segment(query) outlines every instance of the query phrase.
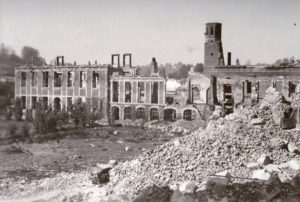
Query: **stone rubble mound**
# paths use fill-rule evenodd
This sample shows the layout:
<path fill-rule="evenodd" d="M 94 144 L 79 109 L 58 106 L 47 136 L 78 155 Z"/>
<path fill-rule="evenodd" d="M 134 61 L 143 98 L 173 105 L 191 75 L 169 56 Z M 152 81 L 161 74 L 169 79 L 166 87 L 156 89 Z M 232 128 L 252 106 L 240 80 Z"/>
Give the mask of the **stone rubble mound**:
<path fill-rule="evenodd" d="M 232 177 L 237 181 L 241 178 L 255 178 L 265 180 L 271 177 L 268 173 L 280 173 L 282 181 L 288 181 L 296 175 L 296 171 L 300 169 L 298 149 L 299 139 L 300 135 L 296 129 L 286 130 L 279 124 L 274 121 L 274 106 L 283 103 L 283 96 L 273 88 L 268 88 L 266 95 L 260 106 L 255 106 L 238 110 L 234 113 L 223 117 L 222 113 L 214 113 L 205 130 L 201 128 L 188 135 L 182 137 L 176 138 L 171 141 L 152 150 L 146 151 L 134 160 L 122 163 L 113 168 L 110 172 L 110 181 L 108 184 L 109 193 L 120 196 L 124 196 L 124 200 L 129 200 L 136 196 L 140 191 L 155 185 L 161 187 L 168 186 L 175 190 L 179 188 L 182 183 L 189 181 L 195 182 L 197 189 L 201 189 L 207 182 L 208 179 L 218 173 L 224 171 L 231 173 Z M 296 106 L 292 99 L 290 106 Z M 290 145 L 290 152 L 287 146 Z"/>

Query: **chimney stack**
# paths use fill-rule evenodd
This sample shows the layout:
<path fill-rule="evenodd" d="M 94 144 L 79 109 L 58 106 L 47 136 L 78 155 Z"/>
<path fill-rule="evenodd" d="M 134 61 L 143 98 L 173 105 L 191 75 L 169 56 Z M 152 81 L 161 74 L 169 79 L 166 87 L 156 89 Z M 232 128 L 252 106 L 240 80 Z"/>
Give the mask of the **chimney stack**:
<path fill-rule="evenodd" d="M 157 63 L 155 58 L 153 56 L 152 61 L 153 69 L 153 73 L 158 73 L 158 68 Z"/>
<path fill-rule="evenodd" d="M 56 65 L 59 66 L 64 66 L 64 56 L 57 56 L 56 59 Z M 61 62 L 60 63 L 60 61 L 61 61 Z"/>
<path fill-rule="evenodd" d="M 227 57 L 227 65 L 230 66 L 231 66 L 231 52 L 228 52 Z"/>

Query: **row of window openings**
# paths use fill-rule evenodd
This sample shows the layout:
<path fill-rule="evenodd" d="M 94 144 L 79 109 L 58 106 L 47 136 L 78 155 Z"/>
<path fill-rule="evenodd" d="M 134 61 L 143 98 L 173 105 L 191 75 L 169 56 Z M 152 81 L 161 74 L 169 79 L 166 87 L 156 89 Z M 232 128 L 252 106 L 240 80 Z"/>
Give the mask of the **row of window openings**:
<path fill-rule="evenodd" d="M 248 95 L 252 93 L 252 83 L 248 81 L 247 80 L 244 84 L 243 82 L 244 91 L 246 95 Z M 295 93 L 296 91 L 296 84 L 295 84 L 291 82 L 289 82 L 288 89 L 289 90 L 289 94 Z M 224 88 L 224 93 L 227 94 L 231 94 L 232 92 L 232 86 L 230 85 L 226 85 L 225 83 Z M 259 84 L 258 81 L 255 85 L 255 91 L 257 92 L 259 88 Z M 276 87 L 276 83 L 272 85 L 274 86 L 273 87 L 277 88 Z"/>
<path fill-rule="evenodd" d="M 176 111 L 172 109 L 166 109 L 164 113 L 164 119 L 167 120 L 173 121 L 176 120 Z M 184 110 L 183 117 L 186 120 L 192 120 L 196 118 L 196 114 L 191 111 L 193 110 L 187 109 L 189 110 Z M 136 109 L 136 118 L 139 119 L 145 119 L 146 117 L 146 113 L 145 108 L 141 108 L 143 107 Z M 124 108 L 124 119 L 131 119 L 133 114 L 135 112 L 132 108 L 128 107 Z M 159 110 L 157 109 L 150 109 L 150 120 L 159 120 Z M 114 121 L 115 120 L 119 120 L 119 108 L 113 107 L 112 112 Z"/>
<path fill-rule="evenodd" d="M 145 103 L 145 83 L 143 82 L 138 82 L 138 103 Z M 151 103 L 156 104 L 158 103 L 158 82 L 153 82 L 151 89 L 152 89 L 151 96 Z M 130 82 L 125 82 L 125 101 L 126 103 L 130 103 L 131 101 L 132 88 Z M 112 101 L 114 102 L 118 102 L 119 100 L 119 82 L 113 82 L 113 96 Z"/>
<path fill-rule="evenodd" d="M 62 87 L 63 80 L 62 77 L 62 73 L 60 72 L 56 72 L 55 70 L 54 75 L 54 87 Z M 75 82 L 74 76 L 74 72 L 69 71 L 67 75 L 67 87 L 73 87 Z M 92 76 L 92 87 L 94 88 L 98 88 L 99 86 L 99 73 L 93 71 Z M 85 88 L 87 79 L 86 76 L 86 72 L 82 71 L 80 71 L 80 76 L 79 74 L 80 80 L 79 87 L 81 88 Z M 32 72 L 31 77 L 31 81 L 32 87 L 36 87 L 37 85 L 37 72 Z M 48 82 L 48 78 L 49 76 L 48 72 L 43 72 L 43 87 L 47 87 L 49 86 Z M 21 72 L 21 87 L 25 87 L 26 85 L 26 72 Z"/>
<path fill-rule="evenodd" d="M 53 103 L 54 109 L 58 109 L 59 111 L 61 108 L 61 99 L 57 97 L 55 99 L 54 97 Z M 32 98 L 31 96 L 31 109 L 36 109 L 37 101 L 38 100 L 37 97 L 33 96 Z M 44 107 L 46 110 L 48 107 L 48 97 L 42 97 L 43 108 Z M 21 98 L 22 108 L 25 109 L 26 107 L 26 96 L 22 96 Z M 73 102 L 73 98 L 69 97 L 67 99 L 67 107 L 72 106 Z M 78 100 L 81 104 L 81 102 L 85 102 L 85 99 L 81 98 L 77 98 L 77 102 Z M 94 102 L 93 105 L 95 105 Z"/>
<path fill-rule="evenodd" d="M 146 113 L 145 108 L 138 108 L 136 111 L 136 118 L 139 119 L 145 119 L 146 117 Z M 131 119 L 133 114 L 135 111 L 130 108 L 131 107 L 128 107 L 124 108 L 124 119 Z M 159 118 L 159 113 L 158 109 L 151 109 L 150 112 L 150 119 L 153 120 L 158 120 Z M 115 120 L 119 120 L 119 108 L 114 108 L 112 109 L 113 113 L 112 112 L 114 121 Z"/>

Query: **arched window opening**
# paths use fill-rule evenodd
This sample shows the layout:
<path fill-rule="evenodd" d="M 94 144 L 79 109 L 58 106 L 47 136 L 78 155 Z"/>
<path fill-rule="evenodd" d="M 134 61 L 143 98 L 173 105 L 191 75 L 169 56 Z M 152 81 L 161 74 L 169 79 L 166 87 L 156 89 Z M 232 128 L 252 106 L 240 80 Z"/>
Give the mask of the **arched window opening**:
<path fill-rule="evenodd" d="M 157 108 L 152 108 L 150 111 L 150 121 L 155 120 L 159 120 L 159 112 Z"/>

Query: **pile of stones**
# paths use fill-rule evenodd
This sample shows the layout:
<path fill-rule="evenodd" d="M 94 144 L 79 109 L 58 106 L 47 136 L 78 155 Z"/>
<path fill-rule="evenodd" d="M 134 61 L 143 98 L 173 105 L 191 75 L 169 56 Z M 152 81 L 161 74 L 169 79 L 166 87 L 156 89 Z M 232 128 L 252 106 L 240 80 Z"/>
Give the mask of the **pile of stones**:
<path fill-rule="evenodd" d="M 299 155 L 300 148 L 298 145 L 300 136 L 297 129 L 285 130 L 273 120 L 273 107 L 282 102 L 282 95 L 272 89 L 268 89 L 266 97 L 260 106 L 241 109 L 232 114 L 226 116 L 220 111 L 214 113 L 205 130 L 200 129 L 186 136 L 176 138 L 152 150 L 146 151 L 134 160 L 122 163 L 110 170 L 110 181 L 108 184 L 108 189 L 110 193 L 120 196 L 124 196 L 124 200 L 132 200 L 140 191 L 155 185 L 161 187 L 167 186 L 174 190 L 178 190 L 182 189 L 183 183 L 190 182 L 194 184 L 193 190 L 207 189 L 208 182 L 217 174 L 221 172 L 224 177 L 221 179 L 226 179 L 227 174 L 231 173 L 231 178 L 236 183 L 241 183 L 243 179 L 268 181 L 275 174 L 277 174 L 281 183 L 288 183 L 294 178 L 298 170 L 300 170 Z"/>

